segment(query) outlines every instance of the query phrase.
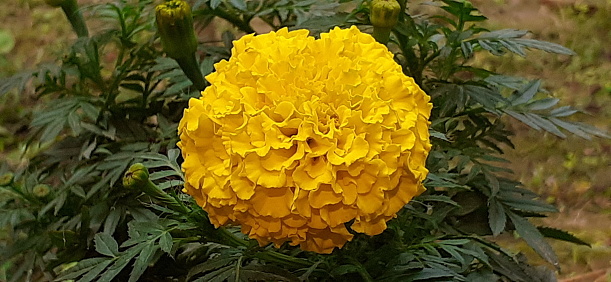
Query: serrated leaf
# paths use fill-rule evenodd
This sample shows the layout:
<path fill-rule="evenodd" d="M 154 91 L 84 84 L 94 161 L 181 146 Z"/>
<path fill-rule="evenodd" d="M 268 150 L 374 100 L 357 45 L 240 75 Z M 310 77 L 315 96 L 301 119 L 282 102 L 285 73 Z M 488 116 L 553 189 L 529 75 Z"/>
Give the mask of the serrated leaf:
<path fill-rule="evenodd" d="M 458 204 L 449 197 L 444 195 L 423 195 L 425 196 L 420 196 L 416 198 L 418 200 L 424 202 L 430 202 L 428 201 L 435 202 L 441 202 L 449 204 L 454 206 L 458 206 Z"/>
<path fill-rule="evenodd" d="M 591 245 L 566 231 L 549 227 L 537 227 L 537 228 L 541 233 L 544 237 L 551 238 L 564 241 L 586 246 L 591 247 Z"/>
<path fill-rule="evenodd" d="M 330 274 L 333 276 L 341 276 L 350 273 L 358 273 L 359 271 L 359 267 L 351 264 L 345 264 L 347 265 L 342 265 L 333 269 Z"/>
<path fill-rule="evenodd" d="M 248 10 L 247 3 L 243 0 L 230 0 L 228 1 L 232 4 L 231 5 L 238 9 L 242 11 L 246 11 Z"/>
<path fill-rule="evenodd" d="M 514 225 L 518 234 L 519 234 L 524 241 L 544 259 L 553 265 L 557 268 L 559 268 L 559 263 L 558 259 L 551 246 L 545 241 L 544 237 L 539 230 L 526 219 L 510 211 L 506 213 Z"/>
<path fill-rule="evenodd" d="M 561 45 L 549 42 L 532 39 L 517 38 L 511 40 L 526 47 L 541 50 L 547 52 L 559 54 L 570 55 L 575 55 L 575 52 Z"/>
<path fill-rule="evenodd" d="M 541 85 L 541 81 L 539 80 L 535 80 L 530 82 L 520 91 L 519 90 L 520 95 L 515 99 L 512 102 L 513 105 L 517 105 L 524 104 L 532 100 L 535 95 L 539 92 L 539 89 Z"/>
<path fill-rule="evenodd" d="M 104 223 L 104 227 L 103 229 L 106 234 L 110 235 L 114 234 L 114 233 L 119 222 L 121 219 L 123 213 L 124 215 L 125 209 L 123 208 L 117 208 L 113 207 L 107 217 Z"/>
<path fill-rule="evenodd" d="M 118 244 L 112 236 L 108 234 L 104 233 L 99 233 L 94 236 L 95 247 L 96 251 L 101 254 L 113 257 L 116 257 L 119 253 L 118 248 Z"/>
<path fill-rule="evenodd" d="M 500 200 L 505 204 L 511 208 L 523 211 L 539 213 L 542 212 L 557 212 L 558 210 L 553 206 L 540 201 L 523 198 L 509 197 L 500 197 L 502 195 L 499 195 L 499 200 Z"/>
<path fill-rule="evenodd" d="M 413 275 L 408 276 L 407 281 L 427 280 L 430 279 L 446 277 L 452 277 L 456 276 L 456 272 L 447 271 L 442 269 L 432 268 L 426 268 Z"/>
<path fill-rule="evenodd" d="M 131 248 L 124 252 L 116 259 L 114 264 L 105 271 L 101 276 L 98 281 L 101 282 L 111 282 L 128 264 L 135 256 L 139 254 L 144 245 L 138 245 Z"/>
<path fill-rule="evenodd" d="M 133 282 L 139 281 L 138 280 L 148 267 L 148 265 L 152 257 L 155 252 L 159 247 L 157 244 L 156 246 L 152 240 L 148 244 L 143 244 L 144 246 L 140 252 L 135 262 L 128 281 Z"/>
<path fill-rule="evenodd" d="M 592 139 L 590 135 L 589 135 L 580 128 L 577 124 L 563 121 L 554 117 L 550 117 L 549 120 L 558 126 L 578 136 L 587 140 L 591 140 Z"/>
<path fill-rule="evenodd" d="M 210 259 L 203 263 L 197 265 L 191 268 L 187 276 L 188 280 L 198 274 L 205 273 L 217 269 L 224 267 L 234 262 L 239 258 L 236 257 L 217 257 L 219 258 Z"/>
<path fill-rule="evenodd" d="M 527 108 L 532 111 L 543 110 L 548 109 L 556 105 L 560 100 L 561 99 L 553 98 L 545 98 L 543 99 L 537 100 L 527 104 Z"/>
<path fill-rule="evenodd" d="M 553 123 L 546 119 L 538 115 L 531 113 L 525 113 L 524 115 L 534 123 L 538 125 L 541 128 L 561 138 L 566 138 L 566 135 L 559 130 Z"/>
<path fill-rule="evenodd" d="M 112 259 L 105 257 L 96 257 L 94 258 L 85 259 L 77 263 L 77 265 L 70 268 L 64 271 L 60 272 L 60 274 L 55 281 L 63 281 L 75 279 L 80 276 L 86 273 L 100 265 L 106 262 L 112 262 Z"/>
<path fill-rule="evenodd" d="M 496 90 L 495 90 L 481 86 L 475 85 L 465 85 L 461 87 L 464 88 L 464 92 L 470 97 L 486 108 L 488 110 L 494 112 L 496 108 L 498 103 L 505 101 L 505 98 Z"/>
<path fill-rule="evenodd" d="M 166 253 L 170 254 L 172 249 L 173 243 L 171 234 L 168 232 L 163 232 L 159 240 L 159 245 L 162 251 L 166 252 Z"/>
<path fill-rule="evenodd" d="M 189 79 L 183 81 L 175 83 L 166 89 L 164 95 L 173 95 L 177 94 L 181 92 L 193 84 Z"/>
<path fill-rule="evenodd" d="M 213 9 L 219 8 L 217 7 L 223 2 L 220 0 L 210 0 L 210 7 Z"/>
<path fill-rule="evenodd" d="M 85 282 L 94 281 L 94 279 L 108 267 L 113 261 L 112 259 L 107 259 L 107 260 L 99 264 L 90 270 L 77 281 L 82 282 L 80 281 Z M 64 281 L 66 280 L 61 280 Z"/>
<path fill-rule="evenodd" d="M 520 113 L 515 112 L 510 110 L 505 109 L 504 112 L 508 114 L 512 117 L 522 122 L 527 125 L 536 130 L 541 130 L 541 128 L 535 123 L 524 115 Z"/>
<path fill-rule="evenodd" d="M 490 229 L 492 230 L 493 236 L 497 236 L 504 231 L 506 224 L 506 219 L 505 210 L 501 202 L 497 201 L 496 198 L 491 198 L 488 204 L 488 218 Z"/>

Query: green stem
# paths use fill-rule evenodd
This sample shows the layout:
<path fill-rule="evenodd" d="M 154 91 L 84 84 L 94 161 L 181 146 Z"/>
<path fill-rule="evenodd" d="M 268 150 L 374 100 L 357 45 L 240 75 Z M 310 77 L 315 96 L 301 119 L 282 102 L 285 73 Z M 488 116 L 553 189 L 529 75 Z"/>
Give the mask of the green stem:
<path fill-rule="evenodd" d="M 76 0 L 69 0 L 62 3 L 61 7 L 74 30 L 78 37 L 88 37 L 89 35 L 88 30 L 82 15 L 81 11 L 80 11 Z"/>
<path fill-rule="evenodd" d="M 242 239 L 237 237 L 232 233 L 230 231 L 223 227 L 219 227 L 217 230 L 220 236 L 222 241 L 228 245 L 234 246 L 237 247 L 241 246 L 245 247 L 248 246 L 248 242 Z"/>
<path fill-rule="evenodd" d="M 298 268 L 309 267 L 313 264 L 306 260 L 297 258 L 281 253 L 273 251 L 267 250 L 263 251 L 258 251 L 253 255 L 256 257 L 263 260 L 273 262 L 284 265 L 288 267 Z M 217 229 L 220 238 L 225 244 L 236 247 L 248 247 L 248 242 L 242 239 L 237 237 L 225 228 L 221 227 Z"/>
<path fill-rule="evenodd" d="M 374 26 L 372 35 L 378 42 L 383 44 L 386 45 L 389 41 L 390 36 L 391 28 L 378 27 Z"/>
<path fill-rule="evenodd" d="M 371 276 L 367 271 L 362 265 L 361 263 L 356 260 L 357 259 L 352 258 L 351 261 L 357 268 L 359 274 L 365 282 L 374 282 L 373 278 Z"/>
<path fill-rule="evenodd" d="M 258 258 L 267 261 L 275 262 L 287 266 L 297 268 L 301 268 L 308 267 L 312 266 L 312 263 L 306 260 L 297 258 L 284 254 L 273 251 L 265 251 L 261 252 L 257 252 L 254 256 Z"/>
<path fill-rule="evenodd" d="M 224 19 L 228 21 L 242 31 L 246 33 L 255 33 L 254 29 L 246 22 L 239 18 L 239 17 L 225 11 L 221 9 L 217 9 L 213 10 L 211 8 L 208 12 L 213 15 L 217 16 Z"/>
<path fill-rule="evenodd" d="M 196 59 L 194 52 L 192 55 L 188 57 L 176 58 L 176 60 L 183 71 L 188 78 L 192 81 L 195 88 L 201 91 L 203 91 L 206 86 L 206 82 L 205 81 Z"/>

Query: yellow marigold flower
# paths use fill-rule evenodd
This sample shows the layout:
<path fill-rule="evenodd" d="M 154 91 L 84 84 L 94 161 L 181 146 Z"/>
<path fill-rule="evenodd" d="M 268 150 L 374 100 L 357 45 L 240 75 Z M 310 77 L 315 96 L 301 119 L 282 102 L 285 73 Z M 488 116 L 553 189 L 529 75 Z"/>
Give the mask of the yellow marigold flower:
<path fill-rule="evenodd" d="M 422 183 L 428 172 L 424 163 L 430 149 L 428 126 L 431 108 L 430 99 L 410 77 L 405 76 L 387 48 L 353 26 L 350 30 L 336 28 L 317 39 L 309 36 L 307 30 L 289 31 L 285 29 L 262 35 L 247 35 L 234 42 L 231 59 L 215 64 L 216 71 L 205 78 L 211 83 L 199 99 L 191 99 L 179 126 L 180 146 L 184 158 L 183 169 L 186 176 L 185 189 L 208 214 L 213 225 L 240 224 L 243 231 L 262 245 L 272 242 L 277 246 L 287 241 L 306 250 L 327 254 L 353 238 L 345 223 L 352 222 L 350 229 L 373 236 L 384 231 L 387 223 L 412 198 L 425 190 Z"/>

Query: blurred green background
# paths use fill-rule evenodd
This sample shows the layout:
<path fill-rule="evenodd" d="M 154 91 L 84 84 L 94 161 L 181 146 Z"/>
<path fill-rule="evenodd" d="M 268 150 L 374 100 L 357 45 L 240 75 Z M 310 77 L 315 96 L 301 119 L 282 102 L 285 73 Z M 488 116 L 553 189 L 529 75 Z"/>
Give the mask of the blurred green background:
<path fill-rule="evenodd" d="M 585 111 L 575 118 L 611 133 L 611 0 L 588 1 L 558 0 L 472 0 L 473 4 L 487 17 L 491 28 L 510 28 L 531 30 L 533 38 L 559 43 L 574 50 L 578 55 L 570 57 L 553 55 L 541 52 L 530 52 L 526 58 L 506 56 L 499 58 L 492 56 L 475 57 L 476 63 L 483 67 L 506 74 L 515 74 L 529 78 L 542 78 L 546 89 L 565 104 L 574 106 Z M 563 139 L 531 129 L 515 121 L 510 121 L 516 135 L 512 139 L 516 145 L 516 150 L 508 149 L 506 157 L 513 161 L 509 166 L 527 187 L 543 195 L 548 202 L 556 204 L 561 212 L 543 220 L 545 224 L 570 231 L 591 244 L 592 248 L 560 242 L 551 242 L 562 261 L 561 278 L 567 281 L 611 281 L 611 140 L 600 139 L 586 140 L 573 136 Z M 41 0 L 4 1 L 0 14 L 0 79 L 54 60 L 62 54 L 68 43 L 75 38 L 60 9 L 50 8 Z M 33 89 L 29 88 L 23 93 L 12 92 L 0 97 L 0 158 L 13 167 L 26 165 L 29 154 L 35 153 L 22 142 L 27 134 L 31 111 L 43 102 L 34 100 Z M 526 245 L 507 235 L 498 239 L 504 245 L 514 250 L 529 253 Z M 80 4 L 111 1 L 87 0 Z M 531 254 L 528 258 L 537 261 L 537 255 Z M 0 263 L 0 282 L 3 271 Z M 201 31 L 206 34 L 215 34 L 209 31 Z"/>

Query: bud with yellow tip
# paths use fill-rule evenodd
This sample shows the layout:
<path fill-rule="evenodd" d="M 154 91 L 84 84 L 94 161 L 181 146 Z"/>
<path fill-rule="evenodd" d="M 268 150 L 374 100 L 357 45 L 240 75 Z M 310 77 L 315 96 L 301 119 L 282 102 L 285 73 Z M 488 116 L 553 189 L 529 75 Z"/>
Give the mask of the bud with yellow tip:
<path fill-rule="evenodd" d="M 6 173 L 1 175 L 0 178 L 0 186 L 9 186 L 13 183 L 14 175 L 13 173 L 9 172 Z"/>
<path fill-rule="evenodd" d="M 370 13 L 370 21 L 374 28 L 373 35 L 376 40 L 381 43 L 384 44 L 388 43 L 391 29 L 398 23 L 399 15 L 402 10 L 400 3 L 396 0 L 374 0 L 371 2 Z"/>
<path fill-rule="evenodd" d="M 193 83 L 198 90 L 203 90 L 206 84 L 194 54 L 197 49 L 197 40 L 194 32 L 191 8 L 188 3 L 182 0 L 172 0 L 156 6 L 156 23 L 163 49 L 168 56 L 176 60 L 185 74 Z"/>
<path fill-rule="evenodd" d="M 185 213 L 189 211 L 184 205 L 162 190 L 149 179 L 148 169 L 142 163 L 136 163 L 130 167 L 123 177 L 123 186 L 129 189 L 139 189 L 147 195 L 160 202 L 165 206 L 173 210 L 181 213 Z"/>
<path fill-rule="evenodd" d="M 39 198 L 43 198 L 47 196 L 50 192 L 51 190 L 49 186 L 45 184 L 38 184 L 33 187 L 32 191 L 35 196 Z"/>

